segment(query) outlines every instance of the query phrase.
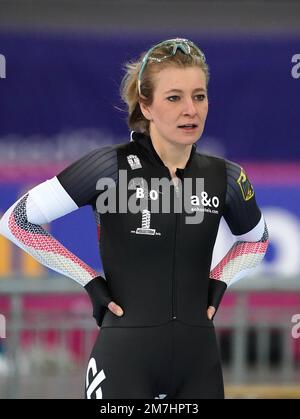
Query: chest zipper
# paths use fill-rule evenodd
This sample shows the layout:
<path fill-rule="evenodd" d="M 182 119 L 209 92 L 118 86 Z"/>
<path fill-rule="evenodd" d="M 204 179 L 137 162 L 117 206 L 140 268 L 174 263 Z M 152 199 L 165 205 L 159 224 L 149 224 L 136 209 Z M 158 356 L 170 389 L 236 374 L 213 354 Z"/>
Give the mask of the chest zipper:
<path fill-rule="evenodd" d="M 171 199 L 173 200 L 174 209 L 175 224 L 174 228 L 175 232 L 173 246 L 173 257 L 172 278 L 172 320 L 176 320 L 177 318 L 177 294 L 176 273 L 176 257 L 178 229 L 178 225 L 180 214 L 181 213 L 175 212 L 175 208 L 174 201 L 180 197 L 179 188 L 177 184 L 172 184 L 173 192 Z"/>

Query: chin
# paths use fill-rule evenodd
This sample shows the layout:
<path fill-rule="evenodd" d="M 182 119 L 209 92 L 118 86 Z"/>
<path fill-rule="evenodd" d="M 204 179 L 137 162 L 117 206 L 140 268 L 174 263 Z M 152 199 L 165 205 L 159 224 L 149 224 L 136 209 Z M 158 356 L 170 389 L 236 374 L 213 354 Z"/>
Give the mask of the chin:
<path fill-rule="evenodd" d="M 200 137 L 200 135 L 192 134 L 194 135 L 185 135 L 178 137 L 177 143 L 185 145 L 192 145 L 196 142 L 197 142 Z"/>

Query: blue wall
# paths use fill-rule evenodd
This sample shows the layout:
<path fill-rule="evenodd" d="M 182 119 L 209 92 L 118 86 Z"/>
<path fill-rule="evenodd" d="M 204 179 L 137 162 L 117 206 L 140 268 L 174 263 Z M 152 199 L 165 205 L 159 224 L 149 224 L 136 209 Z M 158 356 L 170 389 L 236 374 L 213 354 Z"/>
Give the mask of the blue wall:
<path fill-rule="evenodd" d="M 127 138 L 126 115 L 113 107 L 121 105 L 118 90 L 124 63 L 130 59 L 139 57 L 140 52 L 162 38 L 144 35 L 139 38 L 128 36 L 107 36 L 43 34 L 20 34 L 0 32 L 0 52 L 6 56 L 7 66 L 7 78 L 0 80 L 0 140 L 10 134 L 26 137 L 37 135 L 52 137 L 62 132 L 86 129 L 95 129 L 115 138 Z M 192 37 L 205 51 L 211 70 L 211 80 L 209 88 L 210 111 L 202 145 L 219 144 L 223 154 L 232 159 L 263 160 L 295 160 L 300 158 L 299 136 L 300 130 L 299 105 L 300 97 L 300 79 L 293 78 L 291 74 L 293 54 L 299 53 L 300 37 L 281 38 L 277 36 L 259 37 Z"/>

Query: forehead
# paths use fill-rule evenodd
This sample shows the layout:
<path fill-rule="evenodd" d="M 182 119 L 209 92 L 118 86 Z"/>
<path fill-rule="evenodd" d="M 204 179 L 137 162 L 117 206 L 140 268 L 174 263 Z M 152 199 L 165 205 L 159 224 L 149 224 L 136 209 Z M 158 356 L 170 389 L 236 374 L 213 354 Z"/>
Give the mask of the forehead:
<path fill-rule="evenodd" d="M 193 90 L 199 88 L 206 89 L 206 79 L 205 75 L 203 71 L 200 67 L 195 66 L 191 67 L 180 68 L 178 67 L 170 66 L 165 68 L 154 74 L 153 78 L 155 90 L 163 91 L 173 89 L 179 89 L 183 91 L 189 90 Z"/>

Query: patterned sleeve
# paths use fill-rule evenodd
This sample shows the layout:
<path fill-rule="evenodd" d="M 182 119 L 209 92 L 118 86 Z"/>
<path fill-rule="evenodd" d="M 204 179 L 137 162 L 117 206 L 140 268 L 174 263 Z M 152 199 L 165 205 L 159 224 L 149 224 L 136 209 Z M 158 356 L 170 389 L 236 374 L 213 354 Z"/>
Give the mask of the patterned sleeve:
<path fill-rule="evenodd" d="M 38 185 L 32 189 L 8 209 L 0 221 L 0 233 L 6 237 L 32 256 L 41 263 L 51 269 L 73 279 L 80 284 L 84 286 L 100 274 L 92 269 L 55 239 L 42 225 L 65 215 L 92 201 L 96 193 L 96 184 L 99 178 L 106 176 L 111 177 L 115 176 L 116 162 L 114 151 L 109 148 L 103 148 L 90 153 L 67 168 L 57 176 Z"/>
<path fill-rule="evenodd" d="M 227 170 L 227 191 L 225 212 L 224 217 L 231 231 L 236 237 L 236 241 L 232 247 L 219 263 L 210 271 L 210 279 L 220 280 L 228 286 L 250 273 L 262 260 L 266 252 L 268 245 L 268 230 L 263 216 L 257 205 L 253 188 L 244 170 L 239 166 L 230 162 L 226 162 Z"/>

